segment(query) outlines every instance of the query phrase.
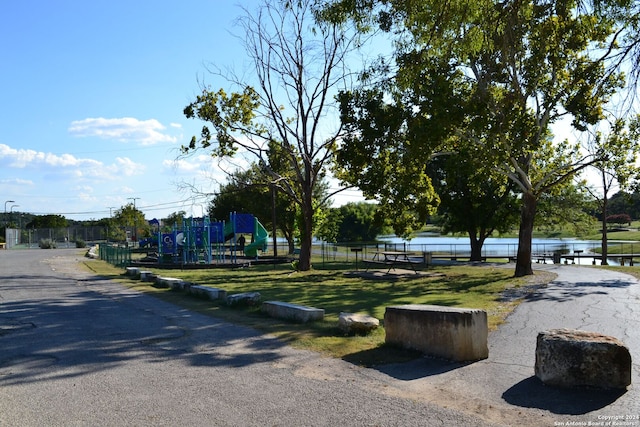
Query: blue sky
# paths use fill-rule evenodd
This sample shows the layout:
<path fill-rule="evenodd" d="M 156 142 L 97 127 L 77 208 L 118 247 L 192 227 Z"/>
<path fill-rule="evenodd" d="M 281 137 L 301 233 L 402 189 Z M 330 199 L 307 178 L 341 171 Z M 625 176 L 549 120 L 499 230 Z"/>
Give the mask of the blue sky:
<path fill-rule="evenodd" d="M 62 0 L 54 2 L 26 0 L 0 3 L 0 91 L 2 98 L 0 121 L 0 200 L 8 210 L 38 214 L 60 214 L 70 219 L 100 219 L 136 198 L 136 205 L 149 218 L 161 218 L 183 209 L 189 215 L 200 216 L 208 202 L 183 189 L 185 182 L 206 193 L 217 190 L 215 180 L 225 180 L 216 161 L 205 155 L 177 161 L 179 145 L 188 143 L 192 135 L 199 133 L 202 123 L 184 118 L 182 110 L 197 94 L 203 79 L 214 88 L 227 86 L 206 71 L 209 64 L 240 69 L 246 66 L 243 47 L 233 33 L 235 19 L 243 13 L 236 2 L 224 0 L 188 0 L 184 2 L 103 0 L 82 1 Z M 253 2 L 243 2 L 250 9 Z"/>

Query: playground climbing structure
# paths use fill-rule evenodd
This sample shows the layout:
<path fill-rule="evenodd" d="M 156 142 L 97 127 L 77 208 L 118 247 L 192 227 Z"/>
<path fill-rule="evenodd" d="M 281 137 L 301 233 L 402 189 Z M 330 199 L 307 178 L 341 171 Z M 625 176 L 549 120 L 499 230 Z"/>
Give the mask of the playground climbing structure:
<path fill-rule="evenodd" d="M 171 233 L 158 233 L 159 262 L 165 262 L 188 264 L 203 264 L 237 262 L 239 256 L 254 258 L 258 256 L 258 251 L 266 252 L 269 234 L 256 217 L 250 214 L 243 214 L 231 213 L 228 222 L 212 222 L 208 217 L 198 218 L 183 218 L 181 229 L 176 227 Z M 251 241 L 242 248 L 239 242 L 244 241 L 239 236 L 251 235 Z M 237 254 L 241 248 L 241 254 Z"/>

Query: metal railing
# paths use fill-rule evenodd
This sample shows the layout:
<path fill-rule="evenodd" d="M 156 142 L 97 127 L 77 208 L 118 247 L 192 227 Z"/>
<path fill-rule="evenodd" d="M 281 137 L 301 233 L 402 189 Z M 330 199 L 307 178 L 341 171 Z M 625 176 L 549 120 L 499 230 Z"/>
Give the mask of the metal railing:
<path fill-rule="evenodd" d="M 118 267 L 125 267 L 131 264 L 131 257 L 132 251 L 128 248 L 115 245 L 101 244 L 99 246 L 99 253 L 100 259 L 108 263 Z"/>

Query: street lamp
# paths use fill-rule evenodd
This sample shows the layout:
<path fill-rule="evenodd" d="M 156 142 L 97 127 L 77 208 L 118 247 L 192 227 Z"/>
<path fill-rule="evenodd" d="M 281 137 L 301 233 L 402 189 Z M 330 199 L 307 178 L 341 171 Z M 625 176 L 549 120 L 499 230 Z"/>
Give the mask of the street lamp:
<path fill-rule="evenodd" d="M 7 223 L 7 204 L 10 203 L 15 203 L 15 201 L 13 200 L 6 200 L 4 206 L 4 217 L 3 215 L 5 226 Z"/>
<path fill-rule="evenodd" d="M 19 205 L 15 204 L 16 205 L 11 205 L 9 215 L 9 219 L 10 221 L 8 222 L 12 222 L 12 216 L 13 208 L 15 207 L 19 207 Z"/>
<path fill-rule="evenodd" d="M 7 211 L 7 204 L 10 203 L 15 203 L 15 201 L 13 200 L 7 200 L 8 201 L 5 201 L 4 208 L 4 212 L 6 215 Z"/>

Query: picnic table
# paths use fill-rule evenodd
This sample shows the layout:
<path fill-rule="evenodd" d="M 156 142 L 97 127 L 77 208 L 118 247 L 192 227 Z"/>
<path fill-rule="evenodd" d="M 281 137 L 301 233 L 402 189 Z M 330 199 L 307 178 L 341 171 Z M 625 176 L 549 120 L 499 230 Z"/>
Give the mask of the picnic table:
<path fill-rule="evenodd" d="M 398 265 L 409 265 L 416 275 L 418 273 L 415 269 L 413 264 L 417 261 L 412 260 L 411 257 L 416 255 L 411 252 L 397 251 L 380 251 L 374 253 L 374 256 L 370 259 L 362 261 L 369 265 L 381 265 L 388 266 L 387 274 Z"/>

